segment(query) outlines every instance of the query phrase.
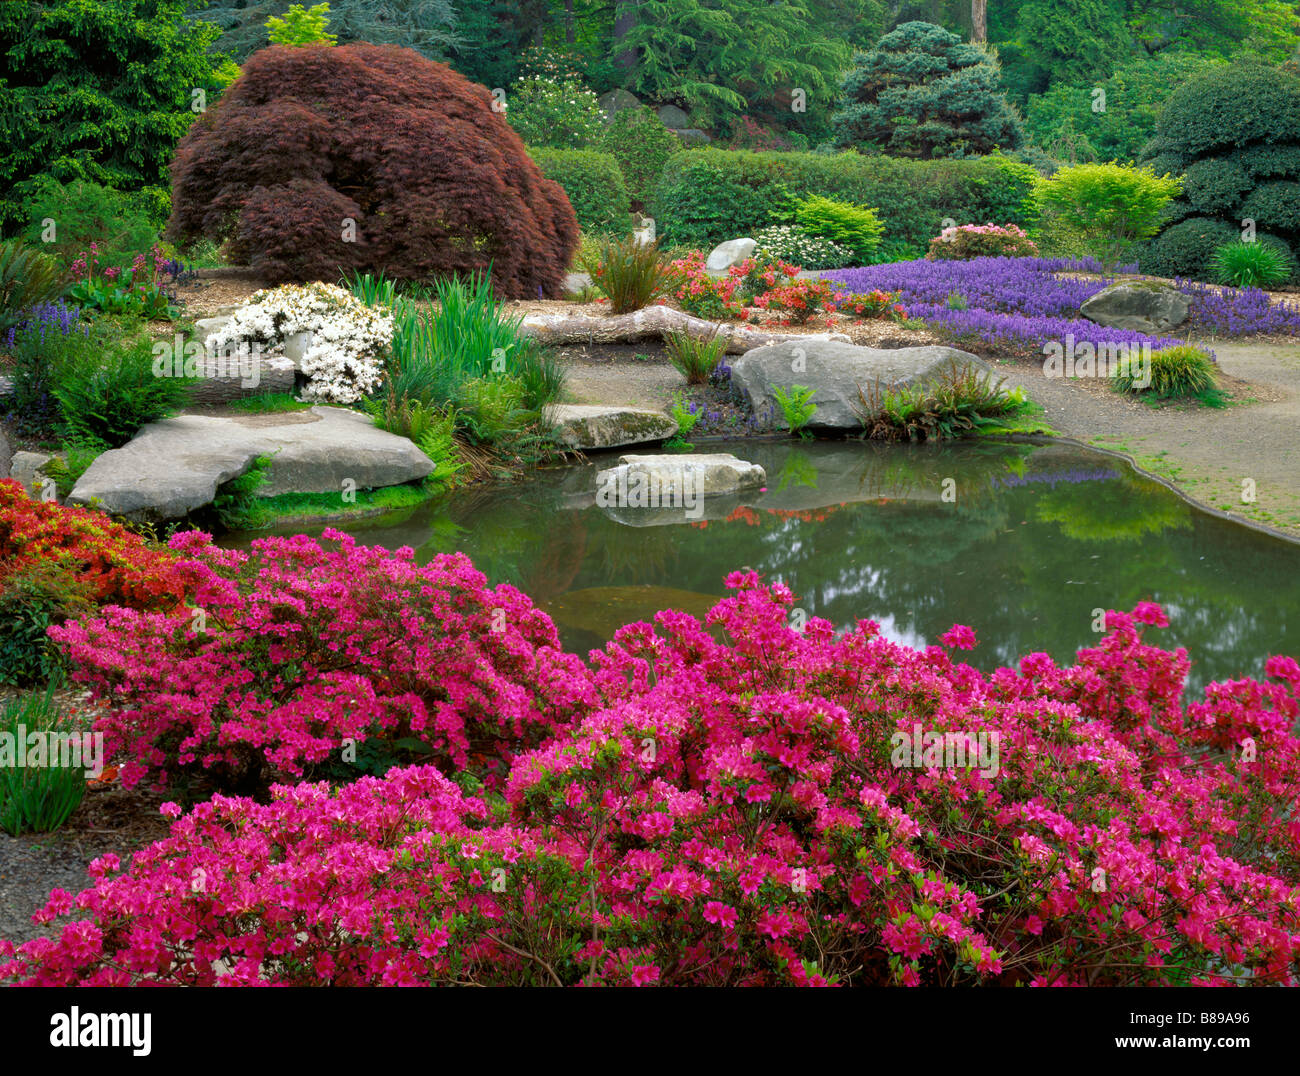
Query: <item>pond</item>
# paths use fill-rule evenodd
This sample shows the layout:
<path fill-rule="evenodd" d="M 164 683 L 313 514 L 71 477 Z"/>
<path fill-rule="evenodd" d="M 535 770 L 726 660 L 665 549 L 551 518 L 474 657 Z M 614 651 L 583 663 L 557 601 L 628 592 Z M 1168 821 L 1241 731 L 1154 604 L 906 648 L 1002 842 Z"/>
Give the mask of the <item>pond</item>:
<path fill-rule="evenodd" d="M 766 491 L 702 503 L 703 510 L 602 508 L 595 501 L 595 469 L 615 464 L 613 454 L 581 466 L 540 472 L 525 483 L 466 489 L 403 512 L 342 525 L 364 544 L 413 547 L 422 561 L 440 552 L 463 550 L 493 583 L 516 584 L 555 619 L 566 646 L 581 653 L 603 644 L 619 626 L 671 606 L 701 617 L 724 591 L 723 576 L 745 566 L 790 585 L 806 615 L 824 617 L 842 629 L 861 617 L 876 620 L 886 636 L 912 646 L 927 646 L 955 622 L 973 626 L 981 643 L 966 659 L 987 671 L 1037 650 L 1067 663 L 1078 648 L 1095 643 L 1094 611 L 1153 599 L 1165 607 L 1172 625 L 1148 637 L 1167 649 L 1186 645 L 1193 659 L 1192 684 L 1261 673 L 1269 653 L 1300 655 L 1300 546 L 1200 511 L 1115 457 L 1064 444 L 963 443 L 928 446 L 746 441 L 701 447 L 697 451 L 727 451 L 766 468 Z M 232 535 L 225 544 L 240 545 L 251 536 Z"/>

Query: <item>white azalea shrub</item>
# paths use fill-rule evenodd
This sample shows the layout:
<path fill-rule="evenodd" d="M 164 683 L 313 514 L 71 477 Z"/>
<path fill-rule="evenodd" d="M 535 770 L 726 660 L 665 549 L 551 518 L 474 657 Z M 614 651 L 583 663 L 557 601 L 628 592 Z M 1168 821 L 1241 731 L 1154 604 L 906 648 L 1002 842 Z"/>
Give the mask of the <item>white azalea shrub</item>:
<path fill-rule="evenodd" d="M 368 306 L 338 285 L 315 282 L 304 285 L 286 285 L 257 292 L 234 315 L 230 322 L 207 338 L 208 353 L 254 343 L 267 347 L 279 346 L 290 336 L 303 331 L 311 332 L 311 345 L 300 360 L 299 367 L 308 380 L 300 398 L 308 402 L 352 404 L 375 389 L 383 376 L 384 358 L 392 343 L 394 322 L 387 308 Z"/>
<path fill-rule="evenodd" d="M 796 224 L 770 226 L 753 234 L 756 244 L 755 257 L 778 260 L 798 265 L 807 270 L 836 269 L 852 265 L 854 261 L 853 253 L 847 248 L 830 240 L 813 235 Z"/>

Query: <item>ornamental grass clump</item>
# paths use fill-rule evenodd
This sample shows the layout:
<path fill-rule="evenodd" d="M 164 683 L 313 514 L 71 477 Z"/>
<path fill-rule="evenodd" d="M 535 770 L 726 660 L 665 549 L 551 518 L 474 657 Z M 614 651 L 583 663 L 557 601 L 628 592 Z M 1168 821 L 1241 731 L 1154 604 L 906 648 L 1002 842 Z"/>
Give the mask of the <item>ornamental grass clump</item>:
<path fill-rule="evenodd" d="M 27 756 L 21 766 L 11 758 L 0 763 L 0 830 L 15 836 L 26 832 L 47 833 L 60 828 L 80 804 L 85 794 L 87 772 L 92 766 L 93 741 L 70 722 L 63 719 L 52 690 L 10 698 L 0 704 L 0 736 L 12 745 L 22 739 L 25 755 L 34 749 L 32 738 L 36 737 L 42 753 L 39 763 Z M 76 738 L 76 758 L 68 747 L 59 746 L 70 738 Z M 69 765 L 74 760 L 85 765 Z M 83 755 L 83 747 L 92 749 Z"/>
<path fill-rule="evenodd" d="M 725 356 L 728 339 L 715 331 L 702 338 L 679 332 L 670 333 L 665 339 L 665 348 L 670 362 L 685 378 L 688 385 L 703 385 L 707 383 L 714 371 Z"/>
<path fill-rule="evenodd" d="M 981 373 L 972 367 L 960 368 L 953 363 L 933 379 L 919 384 L 906 384 L 893 388 L 882 386 L 878 380 L 860 388 L 858 411 L 867 439 L 894 441 L 942 440 L 963 436 L 984 427 L 997 424 L 998 420 L 1022 412 L 1028 402 L 1021 388 L 1007 390 L 1003 381 Z"/>
<path fill-rule="evenodd" d="M 1042 652 L 987 673 L 960 659 L 978 638 L 959 624 L 922 649 L 891 642 L 867 619 L 845 628 L 815 617 L 793 629 L 790 588 L 737 571 L 704 621 L 670 609 L 619 630 L 588 668 L 524 646 L 513 625 L 546 620 L 502 587 L 483 604 L 436 601 L 436 632 L 417 617 L 417 639 L 348 637 L 352 622 L 305 644 L 291 627 L 322 590 L 336 606 L 358 578 L 321 577 L 308 540 L 295 543 L 253 616 L 221 621 L 275 639 L 268 677 L 292 675 L 302 649 L 362 664 L 337 672 L 336 686 L 364 700 L 363 682 L 413 676 L 365 658 L 376 643 L 387 658 L 432 647 L 442 668 L 473 666 L 461 648 L 482 654 L 493 602 L 504 601 L 506 630 L 496 654 L 520 661 L 508 699 L 568 702 L 536 740 L 502 726 L 511 761 L 498 791 L 478 783 L 485 766 L 470 751 L 451 779 L 435 765 L 409 765 L 333 788 L 324 782 L 276 785 L 266 803 L 220 795 L 187 811 L 167 803 L 172 833 L 122 865 L 115 855 L 96 860 L 84 893 L 53 892 L 38 921 L 66 918 L 58 937 L 0 946 L 0 979 L 31 985 L 374 985 L 1019 986 L 1296 985 L 1300 941 L 1300 737 L 1300 664 L 1279 655 L 1262 662 L 1264 678 L 1212 683 L 1198 699 L 1183 698 L 1190 657 L 1149 641 L 1169 620 L 1154 602 L 1105 614 L 1105 635 L 1064 666 Z M 464 728 L 467 712 L 494 714 L 505 698 L 462 688 L 459 674 L 446 682 L 437 729 Z M 278 686 L 224 673 L 216 690 L 233 706 Z M 143 623 L 107 650 L 162 658 Z M 249 713 L 235 738 L 285 734 L 287 725 Z M 391 592 L 414 599 L 422 585 L 395 576 Z M 312 696 L 300 698 L 298 714 L 331 712 Z M 367 550 L 365 558 L 409 563 L 406 557 Z"/>
<path fill-rule="evenodd" d="M 1218 284 L 1242 287 L 1272 288 L 1287 282 L 1294 273 L 1294 262 L 1288 251 L 1277 245 L 1262 241 L 1247 242 L 1239 240 L 1217 247 L 1210 261 L 1210 268 Z"/>
<path fill-rule="evenodd" d="M 392 345 L 385 357 L 379 391 L 363 405 L 381 426 L 420 443 L 425 418 L 438 411 L 454 417 L 461 432 L 483 439 L 509 440 L 523 436 L 528 429 L 541 428 L 543 409 L 562 394 L 565 373 L 547 349 L 521 330 L 522 317 L 503 316 L 487 273 L 435 282 L 433 289 L 394 299 Z M 510 423 L 471 423 L 479 404 L 489 397 L 500 399 L 509 393 L 489 389 L 485 398 L 483 382 L 502 378 L 517 390 Z M 353 282 L 354 292 L 380 301 L 386 293 L 382 286 L 359 279 Z"/>
<path fill-rule="evenodd" d="M 634 235 L 617 242 L 606 242 L 601 245 L 598 259 L 584 262 L 583 268 L 591 275 L 593 286 L 608 299 L 611 312 L 616 315 L 633 312 L 650 304 L 663 289 L 671 274 L 670 266 L 661 255 L 655 243 L 643 243 Z"/>
<path fill-rule="evenodd" d="M 1117 391 L 1135 394 L 1149 394 L 1156 399 L 1179 399 L 1198 398 L 1214 392 L 1218 385 L 1218 370 L 1210 354 L 1203 349 L 1192 345 L 1182 345 L 1152 352 L 1149 385 L 1144 387 L 1139 383 L 1145 380 L 1138 370 L 1122 367 L 1114 382 Z"/>

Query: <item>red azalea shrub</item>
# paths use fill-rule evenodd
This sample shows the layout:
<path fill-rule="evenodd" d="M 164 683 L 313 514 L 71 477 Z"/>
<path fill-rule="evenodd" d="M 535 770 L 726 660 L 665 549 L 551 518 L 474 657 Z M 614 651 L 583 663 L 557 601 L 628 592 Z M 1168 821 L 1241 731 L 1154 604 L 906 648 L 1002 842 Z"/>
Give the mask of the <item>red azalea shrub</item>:
<path fill-rule="evenodd" d="M 325 783 L 275 787 L 270 804 L 217 795 L 174 823 L 171 836 L 136 854 L 128 872 L 112 878 L 121 862 L 110 853 L 90 865 L 96 885 L 76 899 L 59 890 L 36 920 L 47 921 L 76 907 L 94 917 L 65 927 L 60 940 L 38 939 L 21 947 L 21 956 L 0 971 L 33 984 L 134 985 L 294 985 L 549 984 L 547 965 L 566 966 L 582 894 L 581 880 L 552 843 L 540 842 L 513 827 L 493 825 L 485 801 L 469 797 L 431 766 L 392 769 L 383 780 L 367 776 L 332 793 Z M 0 960 L 14 947 L 0 940 Z"/>
<path fill-rule="evenodd" d="M 667 290 L 670 297 L 682 311 L 710 320 L 719 321 L 746 321 L 750 317 L 745 302 L 745 292 L 742 284 L 752 264 L 748 261 L 731 266 L 725 275 L 718 277 L 711 276 L 705 269 L 706 257 L 697 251 L 673 261 L 669 264 L 670 281 Z"/>
<path fill-rule="evenodd" d="M 79 591 L 98 605 L 121 605 L 140 610 L 169 611 L 182 605 L 188 586 L 188 567 L 179 557 L 149 545 L 144 538 L 111 521 L 101 512 L 30 499 L 19 481 L 0 478 L 0 584 L 19 571 L 37 567 L 62 569 L 76 583 Z"/>
<path fill-rule="evenodd" d="M 755 296 L 780 285 L 793 281 L 801 270 L 801 266 L 773 258 L 764 257 L 746 259 L 736 267 L 743 291 L 751 296 Z"/>
<path fill-rule="evenodd" d="M 94 726 L 105 735 L 106 752 L 127 756 L 119 775 L 128 789 L 150 774 L 161 787 L 177 769 L 203 768 L 228 787 L 262 789 L 276 776 L 302 776 L 304 767 L 369 738 L 398 741 L 457 771 L 471 766 L 490 781 L 515 751 L 528 747 L 592 703 L 592 690 L 580 659 L 561 652 L 553 623 L 520 592 L 506 585 L 491 589 L 463 555 L 439 556 L 424 566 L 415 565 L 412 551 L 361 547 L 341 532 L 325 530 L 323 544 L 305 536 L 257 539 L 249 553 L 219 549 L 200 531 L 173 536 L 170 547 L 194 559 L 193 609 L 171 615 L 110 608 L 98 617 L 68 624 L 49 632 L 77 666 L 76 678 L 115 707 Z"/>
<path fill-rule="evenodd" d="M 1040 251 L 1024 230 L 1013 224 L 1000 227 L 990 223 L 985 225 L 964 225 L 947 228 L 931 241 L 926 260 L 965 260 L 978 257 L 1037 257 Z"/>
<path fill-rule="evenodd" d="M 79 910 L 94 919 L 66 924 L 60 939 L 1 946 L 0 976 L 30 984 L 230 983 L 555 983 L 597 985 L 1152 984 L 1229 982 L 1295 984 L 1300 944 L 1300 827 L 1293 810 L 1300 791 L 1299 666 L 1290 658 L 1269 658 L 1265 674 L 1282 682 L 1212 684 L 1201 702 L 1181 703 L 1188 656 L 1146 644 L 1142 631 L 1167 622 L 1155 604 L 1107 615 L 1108 636 L 1064 669 L 1040 653 L 986 676 L 949 653 L 975 645 L 974 633 L 958 625 L 925 651 L 888 642 L 868 620 L 840 637 L 820 618 L 789 628 L 790 590 L 736 572 L 706 625 L 678 611 L 622 629 L 585 676 L 572 668 L 573 722 L 513 758 L 504 799 L 468 797 L 428 766 L 393 771 L 331 793 L 322 784 L 278 788 L 269 806 L 219 797 L 177 820 L 170 838 L 140 853 L 124 875 L 113 858 L 97 862 L 94 885 L 76 898 L 57 890 L 41 919 Z M 941 733 L 953 744 L 983 737 L 997 750 L 972 762 L 909 748 Z M 480 648 L 480 628 L 452 615 L 445 626 L 448 647 Z M 305 556 L 297 597 L 303 602 L 317 583 L 318 556 L 302 541 L 291 547 Z M 289 603 L 289 576 L 269 590 L 260 619 L 269 626 Z"/>
<path fill-rule="evenodd" d="M 753 301 L 754 306 L 766 311 L 778 311 L 787 315 L 787 320 L 795 324 L 804 324 L 820 313 L 833 313 L 836 308 L 834 292 L 831 282 L 824 279 L 797 279 L 770 289 L 756 296 Z"/>
<path fill-rule="evenodd" d="M 485 88 L 407 48 L 352 43 L 341 47 L 271 47 L 254 54 L 218 102 L 196 120 L 179 144 L 173 164 L 173 211 L 168 236 L 184 245 L 200 237 L 231 240 L 230 251 L 270 283 L 336 280 L 341 271 L 382 272 L 393 278 L 424 280 L 490 270 L 498 294 L 516 298 L 558 297 L 579 236 L 576 217 L 561 187 L 543 176 Z"/>
<path fill-rule="evenodd" d="M 888 318 L 900 322 L 908 320 L 908 316 L 901 302 L 901 292 L 887 292 L 877 289 L 867 293 L 852 293 L 836 294 L 834 302 L 839 313 L 862 319 Z"/>

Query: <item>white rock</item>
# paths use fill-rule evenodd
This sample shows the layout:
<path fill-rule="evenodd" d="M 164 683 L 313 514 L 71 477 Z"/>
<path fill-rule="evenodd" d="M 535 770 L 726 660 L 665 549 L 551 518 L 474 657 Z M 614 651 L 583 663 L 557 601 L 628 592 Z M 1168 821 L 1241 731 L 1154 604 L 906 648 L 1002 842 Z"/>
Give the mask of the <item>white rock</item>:
<path fill-rule="evenodd" d="M 720 496 L 761 487 L 767 479 L 762 467 L 726 453 L 689 454 L 622 455 L 617 466 L 599 471 L 596 476 L 597 505 L 607 508 L 635 508 L 690 507 L 697 498 Z"/>
<path fill-rule="evenodd" d="M 39 496 L 41 486 L 44 480 L 42 476 L 42 468 L 53 460 L 54 456 L 50 454 L 25 451 L 17 451 L 12 454 L 7 472 L 8 476 L 21 482 L 29 495 L 33 497 Z"/>
<path fill-rule="evenodd" d="M 717 274 L 723 274 L 732 266 L 739 263 L 752 256 L 756 248 L 756 241 L 751 238 L 738 238 L 720 244 L 711 251 L 705 263 L 706 271 Z"/>

